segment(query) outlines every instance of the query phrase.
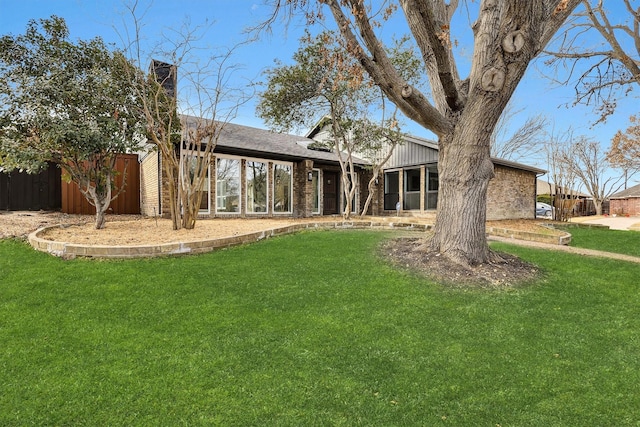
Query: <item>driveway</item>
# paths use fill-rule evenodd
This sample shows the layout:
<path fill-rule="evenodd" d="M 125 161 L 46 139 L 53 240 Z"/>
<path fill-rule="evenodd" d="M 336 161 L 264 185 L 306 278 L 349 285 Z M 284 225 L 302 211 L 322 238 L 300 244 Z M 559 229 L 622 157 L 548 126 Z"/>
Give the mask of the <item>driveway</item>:
<path fill-rule="evenodd" d="M 572 219 L 572 222 L 579 222 L 583 223 L 588 224 L 597 224 L 609 226 L 610 229 L 619 230 L 627 230 L 631 229 L 640 230 L 640 217 L 610 217 L 593 217 L 593 219 L 583 220 L 581 217 L 579 221 L 577 218 Z"/>

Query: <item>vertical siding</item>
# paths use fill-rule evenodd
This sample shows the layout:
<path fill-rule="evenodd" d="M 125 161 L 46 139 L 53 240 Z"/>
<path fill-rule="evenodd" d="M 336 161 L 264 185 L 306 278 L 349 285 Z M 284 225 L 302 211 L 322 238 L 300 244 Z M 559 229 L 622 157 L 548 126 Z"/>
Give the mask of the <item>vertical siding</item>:
<path fill-rule="evenodd" d="M 28 174 L 24 172 L 15 171 L 8 173 L 0 173 L 0 210 L 57 210 L 61 208 L 61 171 L 55 164 L 49 163 L 47 168 L 39 173 L 35 174 Z"/>
<path fill-rule="evenodd" d="M 388 161 L 384 166 L 385 169 L 389 169 L 438 162 L 438 150 L 409 141 L 405 141 L 403 144 L 396 147 L 392 155 Z"/>
<path fill-rule="evenodd" d="M 116 168 L 119 173 L 114 179 L 116 188 L 120 188 L 123 184 L 126 172 L 126 186 L 116 199 L 111 202 L 108 213 L 115 214 L 140 214 L 140 169 L 136 154 L 120 154 L 116 162 Z M 91 205 L 87 201 L 80 191 L 79 187 L 73 182 L 62 182 L 62 211 L 71 214 L 95 214 L 95 208 Z"/>

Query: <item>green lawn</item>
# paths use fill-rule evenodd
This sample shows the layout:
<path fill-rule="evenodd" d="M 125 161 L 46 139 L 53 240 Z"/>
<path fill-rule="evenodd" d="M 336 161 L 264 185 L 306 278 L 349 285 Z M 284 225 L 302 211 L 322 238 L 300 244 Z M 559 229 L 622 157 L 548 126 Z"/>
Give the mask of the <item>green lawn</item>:
<path fill-rule="evenodd" d="M 393 268 L 376 256 L 378 244 L 389 233 L 370 231 L 317 231 L 291 235 L 205 255 L 134 261 L 61 260 L 32 250 L 22 243 L 0 240 L 0 425 L 61 425 L 382 426 L 574 426 L 636 425 L 640 417 L 640 292 L 639 265 L 496 244 L 495 248 L 512 252 L 542 267 L 546 274 L 536 283 L 509 290 L 482 291 L 443 288 L 408 272 Z"/>
<path fill-rule="evenodd" d="M 592 228 L 570 226 L 565 228 L 572 236 L 571 246 L 586 248 L 630 255 L 640 257 L 640 232 L 636 231 L 622 230 L 611 230 L 607 228 L 594 227 Z"/>

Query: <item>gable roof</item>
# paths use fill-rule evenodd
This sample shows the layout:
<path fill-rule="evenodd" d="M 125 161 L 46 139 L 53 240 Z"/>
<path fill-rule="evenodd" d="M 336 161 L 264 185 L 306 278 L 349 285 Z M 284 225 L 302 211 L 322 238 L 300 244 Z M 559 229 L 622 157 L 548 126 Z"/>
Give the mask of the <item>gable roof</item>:
<path fill-rule="evenodd" d="M 639 184 L 637 185 L 636 185 L 621 191 L 610 196 L 610 199 L 614 199 L 635 198 L 640 198 L 640 184 Z"/>
<path fill-rule="evenodd" d="M 321 151 L 308 148 L 309 144 L 317 142 L 309 138 L 281 133 L 232 123 L 225 123 L 213 153 L 293 161 L 298 161 L 306 159 L 310 159 L 320 163 L 338 163 L 337 155 L 333 152 Z M 205 119 L 185 115 L 181 116 L 189 127 L 195 127 L 197 122 Z M 354 164 L 362 166 L 368 163 L 360 158 L 353 157 Z"/>

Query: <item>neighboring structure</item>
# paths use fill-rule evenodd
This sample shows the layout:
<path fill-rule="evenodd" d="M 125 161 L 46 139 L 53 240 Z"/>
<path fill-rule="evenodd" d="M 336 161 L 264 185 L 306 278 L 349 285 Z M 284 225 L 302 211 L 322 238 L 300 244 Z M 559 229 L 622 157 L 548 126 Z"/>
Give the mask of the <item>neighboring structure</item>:
<path fill-rule="evenodd" d="M 336 154 L 331 151 L 312 149 L 314 141 L 304 137 L 276 133 L 271 131 L 230 123 L 226 123 L 216 145 L 209 173 L 208 185 L 202 200 L 200 217 L 271 217 L 275 216 L 304 217 L 341 214 L 345 202 L 341 182 L 341 172 Z M 168 215 L 168 191 L 163 179 L 160 155 L 157 151 L 151 151 L 141 156 L 141 210 L 144 215 Z M 365 169 L 366 162 L 356 158 L 356 172 L 359 189 L 354 205 L 356 211 L 363 203 L 370 172 Z M 193 117 L 182 117 L 188 121 L 199 120 Z"/>
<path fill-rule="evenodd" d="M 626 189 L 615 194 L 610 197 L 610 213 L 618 215 L 640 215 L 640 184 Z"/>
<path fill-rule="evenodd" d="M 547 196 L 547 198 L 540 200 L 552 204 L 559 210 L 562 203 L 564 209 L 568 210 L 568 216 L 573 217 L 595 215 L 596 211 L 593 199 L 587 194 L 568 188 L 563 187 L 540 179 L 537 180 L 537 196 Z M 603 213 L 609 213 L 609 205 L 608 201 L 603 201 L 602 207 Z"/>
<path fill-rule="evenodd" d="M 379 195 L 381 205 L 386 213 L 394 212 L 398 203 L 402 211 L 421 216 L 429 211 L 434 212 L 437 206 L 439 185 L 438 168 L 438 146 L 435 142 L 409 135 L 402 144 L 398 146 L 384 168 L 383 181 L 383 188 Z M 535 218 L 536 184 L 537 175 L 545 174 L 544 170 L 505 160 L 493 158 L 495 176 L 489 183 L 487 199 L 487 220 Z"/>

